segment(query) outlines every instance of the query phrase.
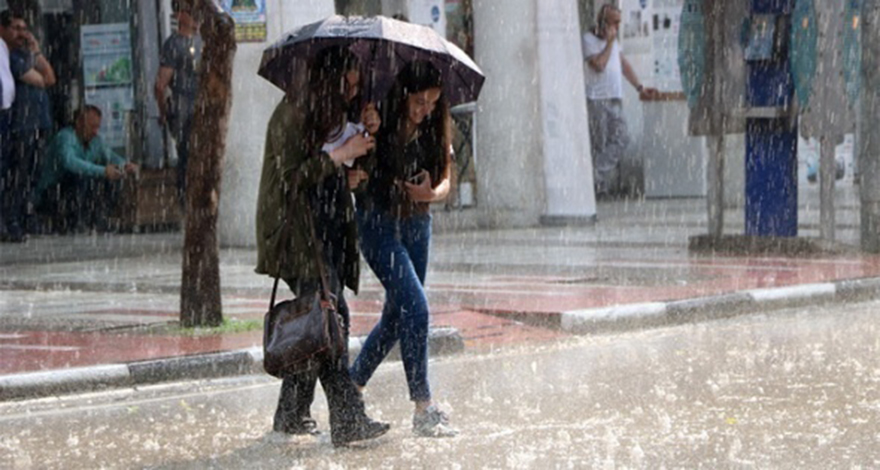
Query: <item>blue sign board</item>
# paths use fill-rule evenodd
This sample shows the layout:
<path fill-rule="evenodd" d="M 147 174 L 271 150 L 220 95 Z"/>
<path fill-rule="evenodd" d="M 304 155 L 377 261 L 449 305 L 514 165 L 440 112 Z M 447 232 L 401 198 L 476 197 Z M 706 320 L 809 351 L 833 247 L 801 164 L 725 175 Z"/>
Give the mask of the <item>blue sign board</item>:
<path fill-rule="evenodd" d="M 748 118 L 746 127 L 745 222 L 746 235 L 758 236 L 796 237 L 798 228 L 797 173 L 797 125 L 787 117 L 777 118 Z M 792 50 L 782 42 L 791 40 L 781 32 L 803 28 L 804 24 L 795 24 L 791 0 L 752 0 L 751 21 L 748 33 L 746 65 L 748 70 L 747 105 L 757 108 L 767 107 L 779 110 L 788 108 L 795 93 L 791 61 Z M 812 4 L 812 0 L 798 0 L 799 5 L 804 2 Z"/>

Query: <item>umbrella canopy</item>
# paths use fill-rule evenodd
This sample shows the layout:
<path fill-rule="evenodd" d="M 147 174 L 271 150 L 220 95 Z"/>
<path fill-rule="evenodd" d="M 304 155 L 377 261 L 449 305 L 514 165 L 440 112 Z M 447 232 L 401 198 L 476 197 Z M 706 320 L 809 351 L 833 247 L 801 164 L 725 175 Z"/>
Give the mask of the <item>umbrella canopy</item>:
<path fill-rule="evenodd" d="M 370 101 L 380 100 L 389 91 L 398 72 L 407 64 L 414 61 L 426 61 L 432 63 L 444 77 L 444 92 L 451 105 L 476 101 L 485 79 L 480 69 L 466 53 L 430 28 L 381 16 L 369 17 L 348 17 L 335 15 L 315 23 L 306 25 L 287 33 L 277 42 L 264 50 L 259 74 L 286 92 L 298 86 L 311 59 L 320 51 L 329 46 L 344 45 L 360 59 L 365 78 L 364 95 Z"/>

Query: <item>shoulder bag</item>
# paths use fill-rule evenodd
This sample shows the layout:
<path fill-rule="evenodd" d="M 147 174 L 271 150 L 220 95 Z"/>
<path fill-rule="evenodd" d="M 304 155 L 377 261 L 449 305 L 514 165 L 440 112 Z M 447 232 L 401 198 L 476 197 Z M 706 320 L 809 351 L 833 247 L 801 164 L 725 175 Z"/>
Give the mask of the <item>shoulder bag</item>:
<path fill-rule="evenodd" d="M 325 361 L 334 361 L 347 352 L 347 346 L 341 320 L 337 312 L 336 299 L 332 294 L 320 243 L 316 236 L 312 212 L 307 204 L 309 214 L 308 223 L 315 250 L 317 265 L 321 279 L 321 289 L 316 292 L 308 292 L 299 297 L 274 304 L 280 278 L 275 278 L 269 309 L 265 316 L 263 346 L 264 353 L 263 364 L 267 373 L 280 378 L 314 369 Z M 286 231 L 294 218 L 288 217 Z M 291 198 L 296 193 L 291 190 Z"/>

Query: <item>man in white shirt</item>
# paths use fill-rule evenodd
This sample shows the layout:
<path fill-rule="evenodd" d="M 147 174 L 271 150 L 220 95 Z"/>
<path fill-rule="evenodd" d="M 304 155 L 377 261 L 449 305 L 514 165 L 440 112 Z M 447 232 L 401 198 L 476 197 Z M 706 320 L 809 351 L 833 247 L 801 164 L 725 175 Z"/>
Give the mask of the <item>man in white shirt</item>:
<path fill-rule="evenodd" d="M 586 92 L 590 125 L 591 146 L 594 171 L 594 181 L 597 196 L 606 196 L 616 188 L 620 160 L 629 143 L 629 137 L 626 123 L 623 116 L 622 101 L 624 93 L 623 77 L 638 91 L 643 98 L 655 94 L 656 90 L 645 88 L 641 83 L 632 67 L 623 55 L 618 36 L 621 20 L 621 10 L 611 4 L 602 5 L 597 18 L 597 27 L 583 36 L 583 51 L 585 62 Z"/>
<path fill-rule="evenodd" d="M 10 147 L 11 107 L 15 97 L 15 83 L 10 67 L 10 50 L 17 44 L 19 35 L 19 28 L 13 24 L 13 15 L 8 9 L 0 13 L 0 241 L 23 241 L 23 236 L 18 233 L 8 234 L 4 222 L 8 215 L 5 210 L 7 205 L 6 201 L 11 183 L 8 169 L 11 156 Z"/>
<path fill-rule="evenodd" d="M 13 16 L 8 9 L 0 13 L 0 116 L 2 116 L 0 124 L 0 131 L 4 131 L 0 136 L 4 136 L 8 124 L 8 113 L 11 107 L 15 97 L 15 82 L 10 67 L 10 50 L 17 43 L 18 35 L 17 29 L 13 27 L 12 20 Z"/>

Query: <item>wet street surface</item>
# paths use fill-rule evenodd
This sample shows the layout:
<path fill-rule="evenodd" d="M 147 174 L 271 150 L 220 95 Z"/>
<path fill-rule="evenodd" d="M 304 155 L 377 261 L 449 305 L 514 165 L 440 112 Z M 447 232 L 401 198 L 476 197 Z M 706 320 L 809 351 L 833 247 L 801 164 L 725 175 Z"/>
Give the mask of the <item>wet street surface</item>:
<path fill-rule="evenodd" d="M 382 366 L 365 394 L 372 417 L 393 423 L 391 432 L 375 441 L 337 450 L 330 445 L 324 397 L 320 394 L 312 410 L 324 435 L 283 440 L 268 434 L 280 382 L 264 376 L 171 384 L 41 400 L 0 403 L 0 469 L 54 468 L 301 468 L 305 469 L 386 468 L 877 468 L 880 464 L 880 337 L 877 325 L 880 303 L 870 303 L 794 309 L 721 321 L 632 332 L 509 345 L 434 360 L 431 369 L 435 397 L 462 432 L 457 438 L 437 440 L 413 437 L 410 432 L 411 404 L 406 400 L 403 373 L 397 361 Z"/>

